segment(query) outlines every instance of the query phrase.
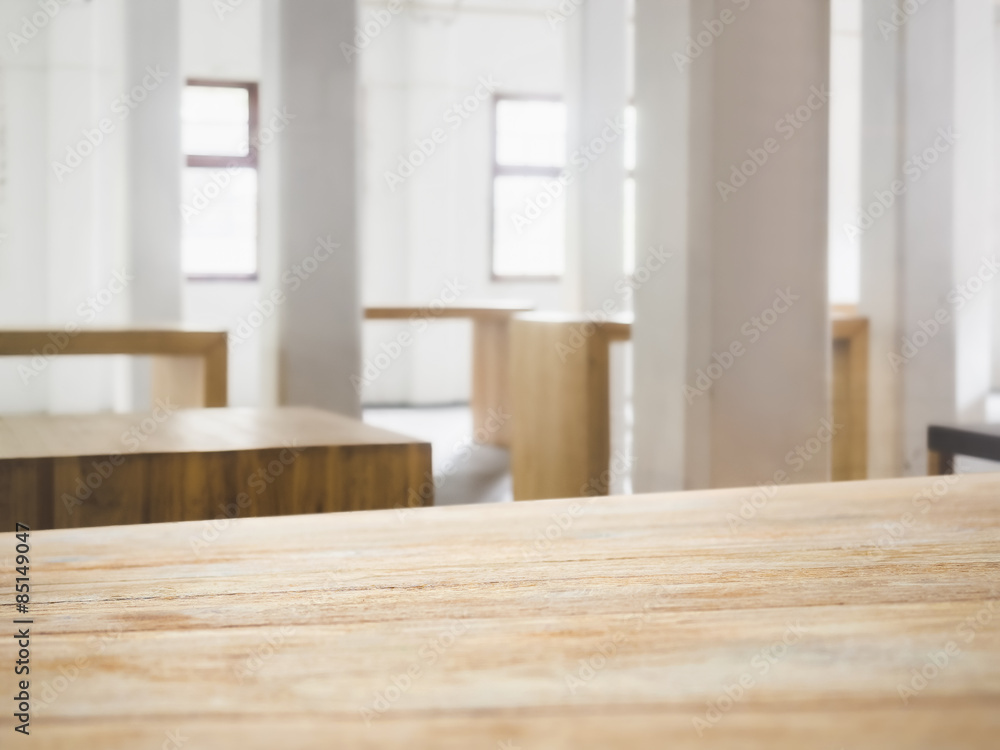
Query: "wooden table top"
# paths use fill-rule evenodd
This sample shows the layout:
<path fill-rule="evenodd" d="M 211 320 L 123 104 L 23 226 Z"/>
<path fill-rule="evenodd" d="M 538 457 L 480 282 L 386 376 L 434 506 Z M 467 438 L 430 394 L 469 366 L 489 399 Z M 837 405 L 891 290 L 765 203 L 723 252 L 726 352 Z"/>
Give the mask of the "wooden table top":
<path fill-rule="evenodd" d="M 70 326 L 50 326 L 7 328 L 0 329 L 0 355 L 58 354 L 62 355 L 85 354 L 162 354 L 195 355 L 220 342 L 225 345 L 228 335 L 227 331 L 182 325 L 137 325 L 107 326 L 99 328 Z"/>
<path fill-rule="evenodd" d="M 208 527 L 204 522 L 32 533 L 32 735 L 24 747 L 129 750 L 178 746 L 188 750 L 231 748 L 452 748 L 489 750 L 575 748 L 996 748 L 1000 729 L 1000 474 L 781 487 L 762 504 L 745 489 L 641 496 L 236 520 L 195 560 L 189 541 Z M 10 691 L 14 639 L 0 638 L 1 688 Z M 13 555 L 14 537 L 0 534 L 0 555 Z M 13 614 L 12 595 L 3 595 L 0 614 Z M 12 716 L 8 705 L 0 729 L 9 738 Z"/>
<path fill-rule="evenodd" d="M 534 310 L 534 304 L 525 300 L 485 300 L 457 305 L 431 308 L 426 305 L 374 305 L 365 307 L 364 312 L 365 319 L 405 319 L 413 316 L 426 317 L 430 319 L 447 318 L 461 318 L 484 319 L 508 318 L 517 313 Z"/>
<path fill-rule="evenodd" d="M 314 408 L 288 407 L 271 409 L 227 408 L 175 410 L 168 404 L 166 409 L 156 410 L 149 414 L 26 415 L 0 416 L 0 460 L 15 459 L 114 455 L 126 452 L 138 454 L 241 451 L 262 450 L 292 446 L 303 447 L 353 445 L 396 445 L 423 442 L 340 415 Z"/>
<path fill-rule="evenodd" d="M 568 313 L 560 311 L 532 311 L 525 313 L 519 314 L 517 319 L 535 323 L 565 325 L 593 326 L 597 330 L 601 331 L 609 340 L 618 341 L 627 341 L 631 339 L 634 315 L 627 312 L 613 314 L 600 317 L 576 313 Z"/>

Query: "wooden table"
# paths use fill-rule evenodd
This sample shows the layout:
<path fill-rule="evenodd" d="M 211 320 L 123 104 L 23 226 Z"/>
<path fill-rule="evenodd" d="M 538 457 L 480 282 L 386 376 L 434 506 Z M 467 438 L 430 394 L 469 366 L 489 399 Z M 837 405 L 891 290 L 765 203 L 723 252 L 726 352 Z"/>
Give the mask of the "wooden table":
<path fill-rule="evenodd" d="M 640 750 L 725 748 L 774 749 L 996 748 L 1000 729 L 1000 474 L 784 487 L 736 531 L 728 517 L 740 513 L 747 490 L 419 509 L 400 517 L 395 511 L 237 520 L 195 560 L 190 547 L 211 525 L 194 523 L 31 533 L 31 737 L 3 741 L 13 748 L 133 750 L 181 747 L 185 750 L 379 748 L 454 750 L 625 748 Z M 0 638 L 0 689 L 13 696 L 14 638 Z M 0 613 L 9 621 L 14 610 L 9 589 L 0 600 Z M 0 555 L 13 555 L 13 533 L 0 534 Z M 921 670 L 931 675 L 914 696 L 905 692 Z M 11 737 L 11 702 L 0 720 L 2 736 Z M 925 515 L 916 500 L 923 492 L 937 498 Z M 886 530 L 905 523 L 899 537 Z"/>
<path fill-rule="evenodd" d="M 9 529 L 18 520 L 34 528 L 62 528 L 386 508 L 433 504 L 431 445 L 332 413 L 306 408 L 177 410 L 165 402 L 148 414 L 52 415 L 0 417 L 0 528 Z"/>
<path fill-rule="evenodd" d="M 515 415 L 511 457 L 514 499 L 529 500 L 590 494 L 608 494 L 608 479 L 613 472 L 610 453 L 609 345 L 631 339 L 632 316 L 620 315 L 595 323 L 586 316 L 542 312 L 517 315 L 511 325 L 511 388 Z M 839 310 L 832 313 L 833 353 L 833 392 L 832 415 L 836 424 L 845 426 L 832 440 L 832 477 L 836 482 L 867 478 L 868 428 L 868 370 L 869 328 L 868 319 Z"/>
<path fill-rule="evenodd" d="M 932 475 L 953 474 L 955 470 L 955 456 L 961 455 L 1000 462 L 1000 424 L 979 424 L 977 425 L 931 425 L 928 429 L 928 473 Z"/>
<path fill-rule="evenodd" d="M 527 500 L 608 493 L 611 456 L 610 391 L 610 344 L 631 338 L 631 316 L 593 322 L 582 316 L 551 312 L 538 312 L 518 315 L 511 324 L 511 355 L 510 366 L 514 419 L 511 452 L 511 469 L 514 499 Z"/>
<path fill-rule="evenodd" d="M 868 382 L 869 360 L 869 320 L 851 312 L 835 311 L 832 315 L 833 343 L 832 368 L 832 412 L 834 423 L 844 426 L 844 430 L 835 435 L 831 443 L 832 478 L 837 481 L 866 479 L 868 475 L 869 391 Z"/>
<path fill-rule="evenodd" d="M 434 308 L 414 306 L 371 306 L 365 308 L 365 318 L 372 320 L 393 320 L 404 319 L 425 321 L 440 319 L 471 319 L 473 324 L 473 352 L 471 402 L 474 430 L 487 437 L 485 442 L 505 446 L 510 444 L 511 421 L 505 416 L 497 430 L 498 415 L 509 415 L 511 405 L 508 372 L 509 350 L 509 324 L 512 317 L 518 313 L 533 310 L 531 302 L 501 300 L 471 303 L 463 305 Z"/>
<path fill-rule="evenodd" d="M 38 357 L 43 361 L 52 356 L 73 355 L 153 355 L 153 397 L 172 400 L 184 407 L 223 407 L 227 405 L 227 371 L 228 353 L 227 332 L 178 326 L 156 327 L 80 328 L 72 324 L 64 328 L 0 329 L 0 356 L 19 356 Z"/>

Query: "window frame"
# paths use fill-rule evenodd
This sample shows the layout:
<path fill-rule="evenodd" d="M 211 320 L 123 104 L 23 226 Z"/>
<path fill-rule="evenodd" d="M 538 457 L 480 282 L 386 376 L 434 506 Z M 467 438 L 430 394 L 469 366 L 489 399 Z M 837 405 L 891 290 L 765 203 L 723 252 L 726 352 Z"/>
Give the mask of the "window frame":
<path fill-rule="evenodd" d="M 533 282 L 551 283 L 561 282 L 566 274 L 542 275 L 517 275 L 497 274 L 495 269 L 496 239 L 496 182 L 498 177 L 509 176 L 545 177 L 556 178 L 566 170 L 566 166 L 560 167 L 514 166 L 499 164 L 497 155 L 498 147 L 497 130 L 498 108 L 501 101 L 535 101 L 564 103 L 564 97 L 558 94 L 512 93 L 495 93 L 493 99 L 491 129 L 491 160 L 492 166 L 488 199 L 489 227 L 489 265 L 491 282 L 512 282 L 516 283 Z"/>
<path fill-rule="evenodd" d="M 257 204 L 256 208 L 257 240 L 254 250 L 255 262 L 255 270 L 253 274 L 221 273 L 210 274 L 202 273 L 191 274 L 183 273 L 186 281 L 251 281 L 255 282 L 259 279 L 260 259 L 260 200 L 259 159 L 257 141 L 259 133 L 259 86 L 258 82 L 192 78 L 185 81 L 184 87 L 201 87 L 243 89 L 247 90 L 249 114 L 248 129 L 248 153 L 244 156 L 231 156 L 192 154 L 184 154 L 186 168 L 201 168 L 224 169 L 230 168 L 253 169 L 257 174 Z"/>

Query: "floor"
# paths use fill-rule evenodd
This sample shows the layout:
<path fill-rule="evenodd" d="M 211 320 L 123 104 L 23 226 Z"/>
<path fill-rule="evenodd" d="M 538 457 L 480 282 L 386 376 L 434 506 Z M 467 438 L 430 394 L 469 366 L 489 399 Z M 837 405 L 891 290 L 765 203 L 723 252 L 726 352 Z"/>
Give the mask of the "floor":
<path fill-rule="evenodd" d="M 428 441 L 432 444 L 432 457 L 435 486 L 435 505 L 449 505 L 475 503 L 508 502 L 513 500 L 508 451 L 494 446 L 476 443 L 473 438 L 471 410 L 466 406 L 412 408 L 365 408 L 363 421 L 376 426 Z"/>

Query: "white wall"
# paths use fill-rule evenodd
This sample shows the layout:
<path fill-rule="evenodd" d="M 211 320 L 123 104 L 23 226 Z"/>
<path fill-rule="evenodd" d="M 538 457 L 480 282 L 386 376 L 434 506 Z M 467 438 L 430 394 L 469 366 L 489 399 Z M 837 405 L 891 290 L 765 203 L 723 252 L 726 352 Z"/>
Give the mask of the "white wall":
<path fill-rule="evenodd" d="M 549 282 L 516 283 L 490 281 L 491 103 L 485 102 L 395 193 L 389 189 L 383 173 L 398 166 L 399 157 L 413 149 L 414 139 L 427 137 L 435 128 L 444 127 L 444 111 L 473 92 L 480 76 L 494 76 L 504 93 L 565 93 L 565 24 L 551 25 L 545 13 L 557 4 L 548 0 L 481 0 L 463 5 L 459 11 L 434 11 L 421 3 L 399 15 L 363 49 L 357 61 L 361 74 L 360 211 L 363 299 L 366 304 L 410 303 L 424 305 L 438 298 L 450 279 L 468 287 L 460 299 L 468 301 L 497 298 L 527 299 L 540 308 L 558 309 L 561 285 Z M 435 322 L 363 392 L 366 403 L 446 403 L 469 397 L 470 327 L 462 322 Z M 364 359 L 372 359 L 401 329 L 393 323 L 365 323 Z M 365 2 L 358 18 L 362 25 L 386 4 Z"/>
<path fill-rule="evenodd" d="M 829 252 L 830 300 L 832 304 L 858 304 L 860 297 L 860 242 L 845 230 L 845 226 L 856 223 L 860 197 L 861 21 L 861 0 L 831 0 L 830 134 L 829 221 Z"/>
<path fill-rule="evenodd" d="M 67 150 L 110 115 L 113 101 L 125 90 L 122 72 L 124 7 L 121 0 L 67 4 L 41 25 L 32 20 L 41 10 L 35 2 L 16 0 L 0 4 L 0 97 L 3 101 L 5 184 L 0 201 L 0 324 L 28 326 L 74 323 L 113 324 L 125 318 L 129 292 L 117 296 L 92 319 L 78 310 L 89 298 L 107 287 L 113 272 L 125 267 L 121 179 L 126 133 L 120 121 L 70 174 L 57 175 L 52 164 L 67 160 Z M 72 358 L 36 359 L 38 376 L 29 373 L 33 360 L 13 358 L 0 362 L 0 412 L 63 411 L 94 411 L 123 405 L 115 393 L 127 393 L 127 371 L 111 358 Z"/>
<path fill-rule="evenodd" d="M 181 52 L 183 74 L 186 79 L 198 78 L 251 82 L 259 81 L 261 76 L 262 44 L 261 35 L 262 9 L 260 0 L 246 0 L 221 16 L 213 3 L 202 0 L 182 0 L 181 10 L 182 38 Z M 185 322 L 195 325 L 233 329 L 241 319 L 254 310 L 254 304 L 262 294 L 259 281 L 185 281 L 183 288 L 183 314 Z M 235 406 L 258 406 L 262 399 L 261 367 L 262 357 L 261 336 L 255 335 L 229 349 L 229 404 Z"/>

